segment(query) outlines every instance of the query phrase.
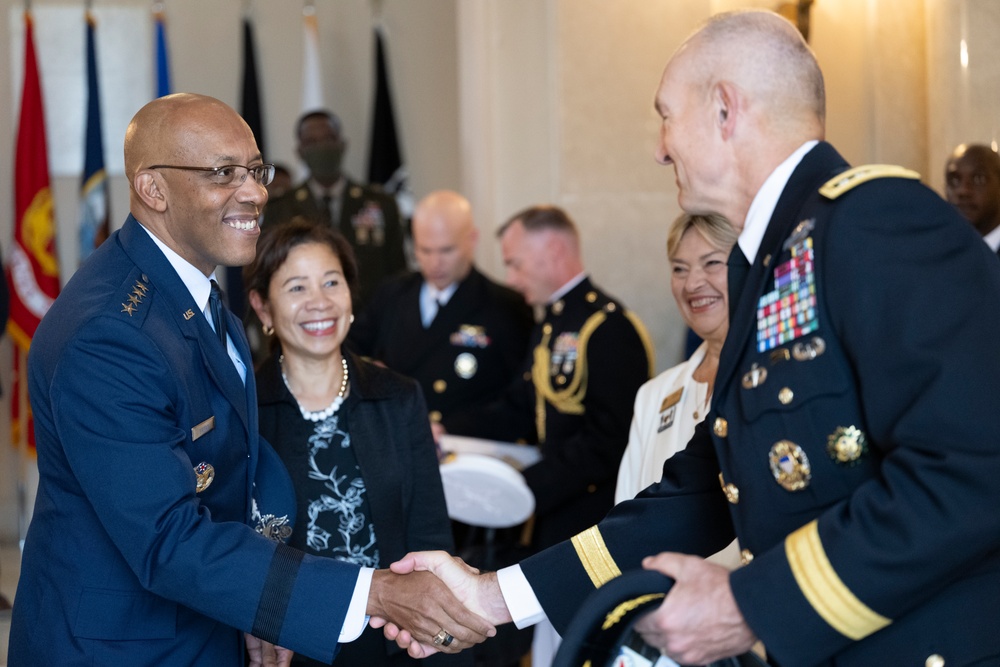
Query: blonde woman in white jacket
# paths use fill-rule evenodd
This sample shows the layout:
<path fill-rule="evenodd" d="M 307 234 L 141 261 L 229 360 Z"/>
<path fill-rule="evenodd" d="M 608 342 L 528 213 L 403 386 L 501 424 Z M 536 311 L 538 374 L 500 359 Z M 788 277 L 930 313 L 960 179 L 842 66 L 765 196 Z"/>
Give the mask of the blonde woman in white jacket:
<path fill-rule="evenodd" d="M 727 260 L 739 235 L 726 218 L 720 216 L 683 214 L 672 223 L 667 236 L 667 254 L 670 264 L 671 290 L 683 319 L 703 341 L 689 359 L 665 371 L 641 386 L 636 395 L 629 439 L 619 470 L 615 502 L 622 502 L 660 479 L 664 461 L 687 445 L 698 422 L 704 419 L 709 410 L 721 349 L 727 333 L 729 321 Z M 738 549 L 735 542 L 711 559 L 730 568 L 739 564 Z"/>

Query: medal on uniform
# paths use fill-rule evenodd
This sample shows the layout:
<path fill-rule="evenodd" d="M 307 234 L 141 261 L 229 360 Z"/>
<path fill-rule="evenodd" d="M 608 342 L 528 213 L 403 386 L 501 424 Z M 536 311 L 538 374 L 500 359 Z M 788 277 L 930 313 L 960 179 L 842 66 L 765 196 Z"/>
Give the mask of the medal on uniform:
<path fill-rule="evenodd" d="M 826 349 L 826 344 L 823 338 L 815 336 L 809 340 L 795 343 L 792 349 L 792 356 L 798 361 L 809 361 L 823 354 Z"/>
<path fill-rule="evenodd" d="M 860 430 L 853 426 L 844 427 L 840 425 L 828 438 L 827 452 L 835 462 L 849 466 L 856 465 L 862 456 L 867 453 L 867 442 L 864 433 Z"/>
<path fill-rule="evenodd" d="M 767 377 L 767 372 L 765 368 L 760 367 L 757 363 L 753 363 L 749 372 L 743 375 L 741 383 L 744 389 L 749 389 L 756 388 L 764 383 Z"/>
<path fill-rule="evenodd" d="M 817 310 L 813 240 L 810 236 L 801 237 L 812 229 L 811 221 L 803 221 L 786 242 L 785 250 L 790 250 L 791 259 L 774 266 L 774 289 L 760 297 L 757 307 L 757 325 L 756 346 L 758 352 L 765 352 L 819 329 Z"/>
<path fill-rule="evenodd" d="M 464 379 L 471 379 L 476 373 L 478 369 L 478 362 L 475 356 L 467 351 L 457 356 L 454 363 L 454 368 L 457 375 Z"/>
<path fill-rule="evenodd" d="M 209 487 L 214 480 L 215 474 L 214 467 L 210 464 L 205 462 L 201 462 L 193 468 L 196 475 L 196 493 L 200 493 Z"/>
<path fill-rule="evenodd" d="M 769 453 L 769 461 L 771 472 L 778 484 L 788 491 L 792 492 L 801 490 L 807 487 L 811 479 L 811 467 L 807 456 L 800 446 L 788 440 L 780 440 L 773 445 Z"/>
<path fill-rule="evenodd" d="M 572 375 L 577 356 L 578 332 L 564 332 L 558 336 L 554 344 L 552 358 L 553 362 L 552 366 L 552 375 L 557 375 L 561 372 L 566 375 Z"/>
<path fill-rule="evenodd" d="M 472 347 L 485 348 L 489 346 L 491 339 L 486 334 L 485 327 L 476 325 L 463 324 L 458 327 L 458 330 L 452 333 L 449 338 L 449 342 L 453 345 L 463 347 Z"/>

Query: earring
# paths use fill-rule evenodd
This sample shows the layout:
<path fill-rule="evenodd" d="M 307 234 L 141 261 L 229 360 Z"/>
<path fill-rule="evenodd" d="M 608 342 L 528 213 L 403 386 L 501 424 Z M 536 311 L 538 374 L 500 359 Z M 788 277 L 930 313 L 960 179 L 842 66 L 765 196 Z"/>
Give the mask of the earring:
<path fill-rule="evenodd" d="M 355 315 L 352 313 L 350 316 L 349 323 L 353 324 L 355 320 Z"/>
<path fill-rule="evenodd" d="M 270 336 L 274 334 L 274 330 L 273 326 L 265 325 L 262 324 L 262 331 L 265 336 Z"/>

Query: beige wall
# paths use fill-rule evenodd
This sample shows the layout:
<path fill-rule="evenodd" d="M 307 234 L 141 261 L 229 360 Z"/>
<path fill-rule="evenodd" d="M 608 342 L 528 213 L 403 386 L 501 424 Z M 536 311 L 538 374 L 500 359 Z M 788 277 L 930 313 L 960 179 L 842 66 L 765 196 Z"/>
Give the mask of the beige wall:
<path fill-rule="evenodd" d="M 492 230 L 522 206 L 549 200 L 567 208 L 583 228 L 585 260 L 596 281 L 639 313 L 656 339 L 660 370 L 678 361 L 684 328 L 667 290 L 664 239 L 667 224 L 679 213 L 672 170 L 657 166 L 652 160 L 658 125 L 651 101 L 664 62 L 687 33 L 710 13 L 738 7 L 773 7 L 778 3 L 738 0 L 619 0 L 613 4 L 596 0 L 316 0 L 328 104 L 342 115 L 351 144 L 345 166 L 358 177 L 365 174 L 371 99 L 371 27 L 378 7 L 386 29 L 398 119 L 413 189 L 418 196 L 440 186 L 461 189 L 472 198 L 483 233 L 478 258 L 486 271 L 500 276 L 501 266 Z M 936 186 L 945 155 L 957 141 L 995 139 L 1000 88 L 1000 67 L 991 56 L 1000 26 L 1000 4 L 991 0 L 815 0 L 812 16 L 812 43 L 827 77 L 829 138 L 852 162 L 892 162 L 918 169 Z M 175 89 L 209 93 L 235 105 L 239 89 L 241 1 L 166 0 Z M 250 0 L 256 21 L 269 159 L 295 164 L 292 127 L 300 108 L 301 2 Z M 0 240 L 9 247 L 15 96 L 22 82 L 13 80 L 9 37 L 18 29 L 20 1 L 0 0 L 0 203 Z M 76 176 L 54 180 L 63 267 L 75 265 Z M 0 506 L 11 507 L 14 459 L 6 445 L 8 408 L 0 405 Z M 112 179 L 114 219 L 119 225 L 127 206 L 127 187 L 119 174 Z M 148 0 L 95 0 L 95 7 L 149 8 Z M 0 344 L 0 379 L 10 387 L 10 344 Z M 971 65 L 963 70 L 958 63 L 958 39 L 967 38 Z M 17 530 L 10 510 L 0 518 L 0 536 Z M 83 3 L 33 0 L 34 6 L 80 7 Z M 58 98 L 45 100 L 63 114 L 83 113 L 63 105 Z M 121 133 L 108 139 L 107 152 L 120 151 Z M 148 67 L 149 53 L 136 54 L 136 67 Z M 144 20 L 133 29 L 152 32 Z"/>

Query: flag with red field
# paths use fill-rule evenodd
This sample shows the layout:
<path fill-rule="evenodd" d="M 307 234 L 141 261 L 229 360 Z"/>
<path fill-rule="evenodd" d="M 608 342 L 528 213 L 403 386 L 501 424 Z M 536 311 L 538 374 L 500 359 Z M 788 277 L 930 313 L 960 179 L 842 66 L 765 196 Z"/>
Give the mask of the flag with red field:
<path fill-rule="evenodd" d="M 15 384 L 11 403 L 14 443 L 20 442 L 22 419 L 26 417 L 28 422 L 26 430 L 29 445 L 34 446 L 33 431 L 25 391 L 21 390 L 26 355 L 36 328 L 59 292 L 60 281 L 55 239 L 55 220 L 48 165 L 44 112 L 31 15 L 25 12 L 25 33 L 24 78 L 15 154 L 14 195 L 14 238 L 7 265 L 7 277 L 10 296 L 10 316 L 7 327 L 14 344 Z"/>

